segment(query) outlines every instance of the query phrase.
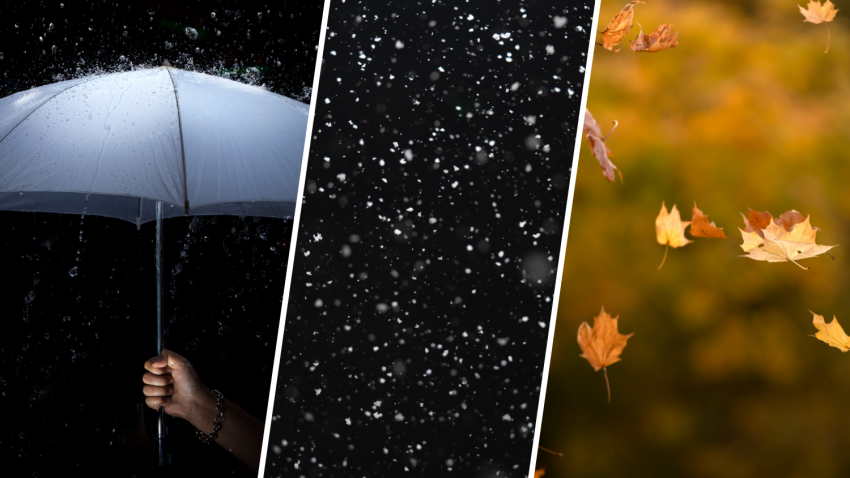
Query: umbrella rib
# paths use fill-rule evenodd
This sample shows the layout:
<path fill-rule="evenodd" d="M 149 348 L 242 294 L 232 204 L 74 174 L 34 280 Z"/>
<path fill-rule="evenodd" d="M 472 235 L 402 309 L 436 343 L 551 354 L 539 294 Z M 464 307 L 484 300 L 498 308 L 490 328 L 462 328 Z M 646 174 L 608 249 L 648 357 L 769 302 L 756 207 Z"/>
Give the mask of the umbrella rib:
<path fill-rule="evenodd" d="M 170 70 L 167 70 L 173 86 L 174 90 L 177 107 L 178 117 L 178 122 L 180 134 L 182 161 L 183 182 L 184 196 L 184 212 L 187 216 L 189 213 L 189 208 L 187 184 L 185 154 L 185 144 L 182 129 L 182 122 L 180 114 L 179 97 L 177 92 L 176 85 L 174 78 Z"/>
<path fill-rule="evenodd" d="M 60 94 L 72 88 L 80 85 L 89 81 L 91 78 L 84 81 L 68 87 L 58 92 L 45 101 L 28 114 L 0 140 L 0 144 L 4 140 L 21 124 L 32 114 L 51 100 Z"/>

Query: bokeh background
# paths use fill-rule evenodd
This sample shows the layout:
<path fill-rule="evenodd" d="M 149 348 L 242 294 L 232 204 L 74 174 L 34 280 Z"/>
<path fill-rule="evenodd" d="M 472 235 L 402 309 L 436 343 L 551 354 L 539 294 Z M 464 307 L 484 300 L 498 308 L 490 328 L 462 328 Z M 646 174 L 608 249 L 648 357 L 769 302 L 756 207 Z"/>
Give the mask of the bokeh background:
<path fill-rule="evenodd" d="M 587 106 L 606 133 L 615 119 L 620 125 L 607 142 L 624 177 L 624 184 L 606 182 L 584 139 L 578 168 L 540 445 L 564 453 L 563 459 L 540 451 L 537 467 L 546 467 L 546 477 L 678 476 L 683 477 L 850 477 L 850 357 L 810 336 L 816 332 L 809 309 L 850 326 L 849 262 L 850 230 L 850 128 L 850 30 L 850 8 L 838 3 L 829 52 L 825 54 L 826 26 L 804 23 L 795 1 L 650 1 L 635 8 L 635 26 L 615 53 L 595 48 Z M 777 215 L 793 208 L 811 217 L 821 244 L 843 244 L 827 256 L 802 261 L 808 272 L 790 263 L 763 263 L 740 257 L 742 217 L 748 207 Z M 621 333 L 634 333 L 617 364 L 608 368 L 614 401 L 607 403 L 604 377 L 581 358 L 575 335 L 580 323 L 597 316 L 602 306 L 619 320 Z M 664 268 L 657 270 L 665 250 L 655 239 L 654 222 L 662 203 L 678 206 L 687 221 L 695 202 L 730 239 L 698 239 L 681 249 L 671 249 Z M 648 33 L 664 22 L 680 31 L 678 48 L 652 54 L 632 53 L 627 42 L 639 33 L 638 21 Z M 626 4 L 626 0 L 602 1 L 599 30 Z"/>

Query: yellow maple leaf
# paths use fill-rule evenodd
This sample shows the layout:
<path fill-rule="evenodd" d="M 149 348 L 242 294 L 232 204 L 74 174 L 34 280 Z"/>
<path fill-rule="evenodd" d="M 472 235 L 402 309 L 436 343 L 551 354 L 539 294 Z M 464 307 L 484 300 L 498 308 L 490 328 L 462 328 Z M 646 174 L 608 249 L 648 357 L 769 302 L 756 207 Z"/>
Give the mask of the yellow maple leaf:
<path fill-rule="evenodd" d="M 534 478 L 539 478 L 545 475 L 545 468 L 541 469 L 539 469 L 535 471 L 534 476 Z"/>
<path fill-rule="evenodd" d="M 827 324 L 822 316 L 812 312 L 814 317 L 812 322 L 818 331 L 815 337 L 831 346 L 839 349 L 843 352 L 850 350 L 850 339 L 845 332 L 835 317 L 831 322 Z"/>
<path fill-rule="evenodd" d="M 811 227 L 808 216 L 803 222 L 793 225 L 789 231 L 774 220 L 770 220 L 766 228 L 761 230 L 761 236 L 758 231 L 748 232 L 740 229 L 744 242 L 740 247 L 749 254 L 740 256 L 768 262 L 784 262 L 789 261 L 808 271 L 808 269 L 795 262 L 798 260 L 815 257 L 826 252 L 836 245 L 827 246 L 815 244 L 817 230 Z"/>
<path fill-rule="evenodd" d="M 831 1 L 827 0 L 822 6 L 819 0 L 817 1 L 810 0 L 806 9 L 798 5 L 801 13 L 804 17 L 804 22 L 810 22 L 814 24 L 818 24 L 832 21 L 836 15 L 837 11 Z M 827 47 L 824 53 L 827 53 L 829 48 L 830 36 L 828 25 L 825 25 L 827 29 L 828 37 Z"/>
<path fill-rule="evenodd" d="M 640 0 L 634 0 L 629 3 L 615 16 L 612 19 L 604 30 L 600 34 L 602 37 L 604 48 L 610 51 L 618 52 L 619 50 L 612 50 L 633 27 L 632 23 L 634 15 L 633 7 L 638 4 L 645 4 Z"/>
<path fill-rule="evenodd" d="M 668 213 L 664 202 L 662 202 L 662 207 L 660 212 L 655 221 L 657 240 L 659 244 L 667 246 L 662 262 L 658 269 L 660 270 L 666 260 L 667 250 L 670 247 L 676 248 L 684 246 L 693 241 L 688 240 L 684 234 L 684 229 L 691 223 L 681 221 L 680 214 L 675 204 Z"/>
<path fill-rule="evenodd" d="M 585 358 L 596 371 L 603 370 L 608 388 L 608 403 L 611 399 L 606 367 L 621 360 L 620 356 L 629 339 L 633 334 L 625 335 L 618 333 L 618 317 L 613 318 L 605 311 L 603 306 L 599 315 L 594 318 L 594 327 L 590 327 L 586 321 L 579 326 L 577 340 L 582 352 L 581 357 Z"/>

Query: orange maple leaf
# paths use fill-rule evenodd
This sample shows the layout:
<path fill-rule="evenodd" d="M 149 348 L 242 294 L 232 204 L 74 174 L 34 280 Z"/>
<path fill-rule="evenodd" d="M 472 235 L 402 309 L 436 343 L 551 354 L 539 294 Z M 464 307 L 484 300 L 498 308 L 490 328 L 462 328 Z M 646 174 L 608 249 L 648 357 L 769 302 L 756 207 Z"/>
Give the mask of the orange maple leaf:
<path fill-rule="evenodd" d="M 818 24 L 827 22 L 831 22 L 834 18 L 838 10 L 834 8 L 834 4 L 829 0 L 826 1 L 822 6 L 820 1 L 809 1 L 806 9 L 798 5 L 801 13 L 804 17 L 804 22 L 810 22 L 814 24 Z M 824 53 L 828 52 L 830 40 L 830 35 L 828 25 L 825 25 L 827 29 L 828 37 L 827 47 Z"/>
<path fill-rule="evenodd" d="M 690 233 L 692 237 L 719 238 L 726 238 L 725 234 L 721 228 L 717 228 L 714 222 L 709 223 L 706 215 L 702 211 L 697 208 L 696 203 L 694 203 L 690 228 Z"/>
<path fill-rule="evenodd" d="M 633 7 L 638 4 L 643 4 L 646 2 L 639 0 L 634 0 L 629 3 L 616 15 L 612 19 L 604 30 L 600 34 L 603 40 L 602 47 L 610 51 L 618 52 L 619 50 L 612 50 L 633 27 L 632 23 L 634 14 Z"/>
<path fill-rule="evenodd" d="M 661 24 L 656 30 L 649 35 L 644 34 L 642 28 L 637 38 L 631 42 L 631 49 L 636 52 L 657 52 L 678 46 L 678 32 L 670 36 L 671 24 Z"/>
<path fill-rule="evenodd" d="M 606 313 L 603 306 L 599 315 L 594 318 L 594 327 L 590 327 L 586 321 L 579 326 L 577 340 L 582 352 L 581 357 L 585 358 L 596 371 L 602 369 L 604 374 L 608 391 L 608 403 L 611 399 L 610 386 L 607 375 L 607 367 L 621 360 L 620 355 L 626 345 L 628 340 L 633 334 L 625 335 L 618 333 L 618 317 L 613 318 Z"/>
<path fill-rule="evenodd" d="M 618 123 L 614 120 L 614 126 L 610 132 L 603 138 L 601 129 L 590 112 L 586 109 L 583 131 L 590 146 L 592 152 L 598 161 L 603 171 L 603 174 L 609 181 L 614 182 L 614 170 L 618 168 L 608 159 L 613 155 L 605 143 L 605 139 L 616 129 Z M 622 183 L 622 172 L 618 170 L 617 171 Z"/>

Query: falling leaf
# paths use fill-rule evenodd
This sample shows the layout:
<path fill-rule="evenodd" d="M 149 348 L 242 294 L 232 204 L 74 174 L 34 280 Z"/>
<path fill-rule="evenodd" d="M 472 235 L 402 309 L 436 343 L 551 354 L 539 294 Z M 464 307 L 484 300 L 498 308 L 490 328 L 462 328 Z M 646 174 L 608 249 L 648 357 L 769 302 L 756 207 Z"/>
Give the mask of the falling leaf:
<path fill-rule="evenodd" d="M 719 238 L 726 238 L 725 234 L 721 228 L 717 228 L 714 222 L 709 223 L 706 215 L 702 211 L 698 209 L 695 202 L 692 214 L 690 229 L 690 233 L 692 237 Z"/>
<path fill-rule="evenodd" d="M 796 224 L 804 222 L 806 218 L 804 218 L 802 214 L 795 210 L 791 210 L 786 212 L 782 214 L 776 219 L 773 220 L 783 227 L 789 232 Z M 816 230 L 818 228 L 813 228 Z"/>
<path fill-rule="evenodd" d="M 682 247 L 692 242 L 685 237 L 684 230 L 691 222 L 681 222 L 680 214 L 675 204 L 671 209 L 669 215 L 663 201 L 662 207 L 660 212 L 655 221 L 657 238 L 658 243 L 667 246 L 664 257 L 659 267 L 659 271 L 666 260 L 667 250 L 671 247 L 675 248 Z"/>
<path fill-rule="evenodd" d="M 539 478 L 545 475 L 545 468 L 541 469 L 539 469 L 535 471 L 534 476 L 534 478 Z"/>
<path fill-rule="evenodd" d="M 616 16 L 614 16 L 607 26 L 600 34 L 602 37 L 604 48 L 610 51 L 619 52 L 613 49 L 631 29 L 634 15 L 633 7 L 638 4 L 645 4 L 640 0 L 634 0 L 626 5 Z"/>
<path fill-rule="evenodd" d="M 744 242 L 740 247 L 749 254 L 740 256 L 757 260 L 771 262 L 781 262 L 790 261 L 802 268 L 808 270 L 795 261 L 807 258 L 815 257 L 826 252 L 835 246 L 816 245 L 815 240 L 817 229 L 811 228 L 808 216 L 803 222 L 793 225 L 791 229 L 787 230 L 771 218 L 767 227 L 761 230 L 761 235 L 756 232 L 748 232 L 740 229 Z"/>
<path fill-rule="evenodd" d="M 850 350 L 850 339 L 845 332 L 835 317 L 831 322 L 827 324 L 822 316 L 812 312 L 814 317 L 813 324 L 819 331 L 813 336 L 833 347 L 839 348 L 843 352 Z"/>
<path fill-rule="evenodd" d="M 587 139 L 593 154 L 599 162 L 605 177 L 612 182 L 615 180 L 614 175 L 614 169 L 618 168 L 608 159 L 613 155 L 604 142 L 607 136 L 603 137 L 601 129 L 590 112 L 586 109 L 583 131 Z M 608 135 L 609 137 L 618 124 L 615 120 L 614 127 Z M 618 170 L 619 175 L 622 183 L 622 173 Z"/>
<path fill-rule="evenodd" d="M 671 36 L 670 33 L 671 24 L 661 24 L 656 30 L 649 35 L 643 33 L 642 28 L 637 38 L 631 42 L 631 49 L 636 52 L 657 52 L 678 46 L 678 31 Z"/>
<path fill-rule="evenodd" d="M 607 366 L 620 361 L 620 354 L 627 343 L 627 339 L 634 334 L 625 335 L 618 333 L 618 317 L 613 318 L 606 313 L 603 306 L 599 315 L 594 318 L 594 325 L 592 329 L 585 321 L 579 327 L 577 341 L 583 353 L 581 357 L 585 358 L 596 371 L 603 370 L 608 388 L 608 402 L 611 402 L 610 387 L 607 376 Z"/>
<path fill-rule="evenodd" d="M 798 5 L 801 13 L 804 17 L 804 22 L 809 22 L 814 24 L 818 24 L 826 22 L 831 22 L 834 18 L 838 10 L 834 8 L 834 4 L 829 0 L 827 0 L 822 6 L 820 1 L 810 1 L 805 9 L 801 6 Z M 824 53 L 827 53 L 829 48 L 830 36 L 828 25 L 826 25 L 828 36 L 828 40 L 826 49 Z"/>
<path fill-rule="evenodd" d="M 778 218 L 774 218 L 768 211 L 760 212 L 748 208 L 749 212 L 749 219 L 742 214 L 745 225 L 744 232 L 754 232 L 763 238 L 764 236 L 762 232 L 772 221 L 789 231 L 797 224 L 805 221 L 805 217 L 802 214 L 795 210 L 788 211 L 782 214 Z M 820 230 L 815 227 L 814 230 Z"/>

